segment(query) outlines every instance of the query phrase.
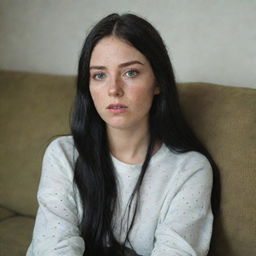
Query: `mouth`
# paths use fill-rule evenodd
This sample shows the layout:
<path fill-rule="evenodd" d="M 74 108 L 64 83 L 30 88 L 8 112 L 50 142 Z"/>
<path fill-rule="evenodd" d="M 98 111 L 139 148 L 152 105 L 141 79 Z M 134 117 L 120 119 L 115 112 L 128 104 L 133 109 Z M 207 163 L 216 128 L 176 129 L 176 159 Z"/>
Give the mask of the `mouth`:
<path fill-rule="evenodd" d="M 127 109 L 128 107 L 124 105 L 120 104 L 111 104 L 106 108 L 109 109 L 114 109 L 112 110 L 119 109 Z"/>
<path fill-rule="evenodd" d="M 126 112 L 128 108 L 127 106 L 120 104 L 110 104 L 107 108 L 108 110 L 114 114 L 120 114 Z"/>

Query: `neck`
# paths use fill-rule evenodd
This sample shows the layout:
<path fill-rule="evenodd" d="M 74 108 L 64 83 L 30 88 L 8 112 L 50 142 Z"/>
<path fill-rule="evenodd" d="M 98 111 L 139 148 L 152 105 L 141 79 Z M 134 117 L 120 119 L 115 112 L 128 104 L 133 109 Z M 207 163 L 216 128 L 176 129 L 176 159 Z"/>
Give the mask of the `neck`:
<path fill-rule="evenodd" d="M 130 164 L 134 164 L 143 163 L 146 155 L 149 141 L 149 137 L 148 126 L 141 129 L 135 129 L 131 130 L 127 129 L 116 129 L 111 127 L 107 127 L 107 132 L 110 148 L 112 155 L 121 161 Z"/>

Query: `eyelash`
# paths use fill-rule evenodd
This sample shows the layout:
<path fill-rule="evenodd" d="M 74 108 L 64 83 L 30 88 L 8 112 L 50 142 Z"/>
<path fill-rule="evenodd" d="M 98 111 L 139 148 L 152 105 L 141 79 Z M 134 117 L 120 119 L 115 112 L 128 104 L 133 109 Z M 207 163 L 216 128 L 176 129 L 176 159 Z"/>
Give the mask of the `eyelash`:
<path fill-rule="evenodd" d="M 97 76 L 100 75 L 106 75 L 102 72 L 98 72 L 100 73 L 93 74 L 93 76 L 92 76 L 94 80 L 101 80 L 103 79 L 98 79 Z"/>
<path fill-rule="evenodd" d="M 132 78 L 138 75 L 139 73 L 139 71 L 135 69 L 131 69 L 125 72 L 126 75 L 129 71 L 130 72 L 137 73 L 135 75 L 129 76 L 127 77 Z"/>
<path fill-rule="evenodd" d="M 136 77 L 139 73 L 139 71 L 135 69 L 130 69 L 127 71 L 123 73 L 126 74 L 129 72 L 135 73 L 135 75 L 129 76 L 127 75 L 128 78 L 132 78 Z M 101 79 L 96 77 L 99 75 L 104 75 L 105 77 L 105 73 L 103 72 L 98 72 L 100 73 L 96 73 L 92 75 L 92 77 L 94 80 L 98 80 L 99 81 L 104 79 L 105 78 Z"/>

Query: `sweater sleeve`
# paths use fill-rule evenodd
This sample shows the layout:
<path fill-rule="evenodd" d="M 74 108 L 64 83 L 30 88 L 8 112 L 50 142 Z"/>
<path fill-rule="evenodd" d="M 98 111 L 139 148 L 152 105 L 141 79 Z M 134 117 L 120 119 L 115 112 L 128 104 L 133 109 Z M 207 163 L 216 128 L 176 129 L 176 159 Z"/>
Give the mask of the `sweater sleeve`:
<path fill-rule="evenodd" d="M 82 256 L 84 252 L 84 241 L 80 236 L 78 212 L 77 207 L 77 202 L 75 196 L 75 191 L 73 183 L 73 170 L 71 158 L 72 153 L 63 139 L 60 138 L 53 141 L 46 150 L 43 160 L 41 177 L 37 196 L 39 205 L 32 240 L 27 252 L 27 256 L 55 256 L 59 255 L 72 256 Z"/>
<path fill-rule="evenodd" d="M 176 176 L 178 186 L 172 196 L 167 197 L 162 208 L 160 219 L 155 232 L 155 238 L 154 247 L 151 256 L 203 256 L 207 255 L 211 238 L 213 217 L 211 209 L 211 201 L 210 203 L 212 184 L 212 169 L 207 159 L 203 156 L 197 153 L 194 153 L 198 156 L 194 163 L 186 164 Z"/>

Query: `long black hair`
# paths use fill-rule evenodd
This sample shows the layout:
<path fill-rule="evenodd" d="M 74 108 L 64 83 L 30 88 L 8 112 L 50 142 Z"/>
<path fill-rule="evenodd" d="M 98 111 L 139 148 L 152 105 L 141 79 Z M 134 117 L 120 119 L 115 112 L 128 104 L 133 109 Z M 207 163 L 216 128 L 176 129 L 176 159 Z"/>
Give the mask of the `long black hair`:
<path fill-rule="evenodd" d="M 139 201 L 139 191 L 153 151 L 156 141 L 162 141 L 171 151 L 180 152 L 197 151 L 205 155 L 212 165 L 215 184 L 217 179 L 218 170 L 210 155 L 197 138 L 185 120 L 180 107 L 173 69 L 164 42 L 156 29 L 147 21 L 133 14 L 111 14 L 104 18 L 96 24 L 86 38 L 80 57 L 77 80 L 77 89 L 74 106 L 71 128 L 75 146 L 79 154 L 75 166 L 74 180 L 79 190 L 83 205 L 83 216 L 81 224 L 81 235 L 85 242 L 86 247 L 84 255 L 89 256 L 122 255 L 124 244 L 120 244 L 113 233 L 113 215 L 117 205 L 117 187 L 114 167 L 111 158 L 105 124 L 97 112 L 89 91 L 89 65 L 92 52 L 96 44 L 103 38 L 111 35 L 126 41 L 138 50 L 147 58 L 151 65 L 156 79 L 157 84 L 160 88 L 160 94 L 154 96 L 150 111 L 149 124 L 149 130 L 150 138 L 147 153 L 136 185 L 129 202 L 128 211 L 132 201 L 136 199 L 135 209 L 131 223 L 124 242 L 129 241 L 129 234 L 134 222 Z M 218 196 L 213 190 L 212 197 L 212 204 L 214 211 L 218 204 Z"/>

